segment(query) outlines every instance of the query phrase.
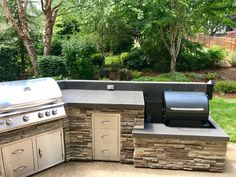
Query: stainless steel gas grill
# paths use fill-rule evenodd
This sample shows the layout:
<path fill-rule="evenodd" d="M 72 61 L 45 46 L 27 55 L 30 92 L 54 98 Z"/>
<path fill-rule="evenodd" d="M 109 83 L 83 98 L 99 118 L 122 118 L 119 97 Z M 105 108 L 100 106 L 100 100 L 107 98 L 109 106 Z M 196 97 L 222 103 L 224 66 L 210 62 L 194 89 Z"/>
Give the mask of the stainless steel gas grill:
<path fill-rule="evenodd" d="M 5 82 L 0 83 L 0 133 L 32 125 L 48 121 L 51 121 L 62 118 L 66 116 L 62 100 L 62 95 L 59 87 L 54 79 L 50 78 L 40 78 L 42 79 L 37 79 L 17 81 Z"/>
<path fill-rule="evenodd" d="M 165 91 L 164 94 L 164 120 L 165 124 L 169 126 L 180 127 L 209 127 L 210 125 L 208 121 L 209 111 L 209 103 L 208 98 L 206 94 L 202 92 L 192 92 L 170 91 Z"/>

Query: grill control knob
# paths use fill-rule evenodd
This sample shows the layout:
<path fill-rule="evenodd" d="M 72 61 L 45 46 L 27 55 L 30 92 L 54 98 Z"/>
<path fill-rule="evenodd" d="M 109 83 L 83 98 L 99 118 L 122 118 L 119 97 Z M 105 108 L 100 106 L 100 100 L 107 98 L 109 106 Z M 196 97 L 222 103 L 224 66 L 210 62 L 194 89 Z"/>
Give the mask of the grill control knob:
<path fill-rule="evenodd" d="M 57 110 L 55 109 L 56 110 L 52 110 L 52 115 L 56 115 L 57 114 Z"/>
<path fill-rule="evenodd" d="M 11 119 L 7 119 L 6 122 L 7 125 L 12 125 L 13 124 L 13 120 Z"/>
<path fill-rule="evenodd" d="M 40 112 L 39 111 L 38 116 L 39 118 L 43 118 L 44 116 L 44 114 Z"/>
<path fill-rule="evenodd" d="M 46 111 L 45 114 L 46 116 L 50 116 L 52 114 L 48 111 Z"/>
<path fill-rule="evenodd" d="M 23 116 L 23 121 L 25 122 L 29 121 L 29 116 Z"/>

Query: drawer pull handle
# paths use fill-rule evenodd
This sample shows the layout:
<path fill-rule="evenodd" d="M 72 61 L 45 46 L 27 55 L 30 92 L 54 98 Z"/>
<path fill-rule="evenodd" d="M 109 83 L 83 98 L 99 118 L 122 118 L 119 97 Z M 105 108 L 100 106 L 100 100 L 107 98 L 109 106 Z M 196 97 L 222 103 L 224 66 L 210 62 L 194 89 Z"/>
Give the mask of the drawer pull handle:
<path fill-rule="evenodd" d="M 110 121 L 101 121 L 101 124 L 108 125 L 106 124 L 110 124 Z"/>
<path fill-rule="evenodd" d="M 24 152 L 24 149 L 18 149 L 13 152 L 12 153 L 12 154 L 16 155 L 14 154 L 19 154 Z"/>
<path fill-rule="evenodd" d="M 40 148 L 38 151 L 39 155 L 39 158 L 42 158 L 42 152 Z"/>
<path fill-rule="evenodd" d="M 14 171 L 17 172 L 15 171 L 20 171 L 24 170 L 27 166 L 21 166 L 13 170 Z"/>
<path fill-rule="evenodd" d="M 109 150 L 101 150 L 102 154 L 103 153 L 109 152 Z"/>
<path fill-rule="evenodd" d="M 101 138 L 106 139 L 104 138 L 109 138 L 111 136 L 107 135 L 102 135 Z"/>

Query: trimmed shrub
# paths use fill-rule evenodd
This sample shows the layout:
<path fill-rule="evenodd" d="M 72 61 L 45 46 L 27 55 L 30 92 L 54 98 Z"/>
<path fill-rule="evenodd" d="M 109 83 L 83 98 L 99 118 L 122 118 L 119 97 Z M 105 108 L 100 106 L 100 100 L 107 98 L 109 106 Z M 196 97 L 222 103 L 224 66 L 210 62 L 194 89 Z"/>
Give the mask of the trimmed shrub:
<path fill-rule="evenodd" d="M 217 46 L 213 46 L 215 47 L 212 47 L 207 50 L 209 57 L 209 66 L 213 65 L 214 66 L 220 61 L 224 59 L 227 55 L 227 52 L 222 48 Z"/>
<path fill-rule="evenodd" d="M 92 54 L 96 53 L 96 44 L 94 44 L 90 39 L 83 37 L 85 38 L 78 38 L 74 37 L 76 38 L 71 38 L 71 39 L 63 43 L 63 53 L 67 60 L 67 65 L 69 69 L 69 76 L 70 76 L 75 79 L 89 79 L 94 77 L 94 67 L 92 63 L 89 59 L 90 59 Z M 80 67 L 79 64 L 84 65 L 82 66 L 88 67 L 83 69 L 81 65 Z M 82 73 L 82 71 L 88 71 L 88 73 Z M 88 68 L 92 69 L 91 70 L 90 72 Z"/>
<path fill-rule="evenodd" d="M 129 54 L 128 52 L 122 52 L 120 55 L 120 60 L 122 64 L 124 61 L 125 60 L 128 58 Z"/>
<path fill-rule="evenodd" d="M 142 72 L 136 70 L 132 70 L 131 73 L 132 78 L 137 78 L 142 76 Z"/>
<path fill-rule="evenodd" d="M 91 57 L 91 61 L 94 66 L 104 66 L 105 62 L 105 57 L 103 55 L 99 54 L 93 54 Z"/>
<path fill-rule="evenodd" d="M 54 39 L 52 42 L 51 50 L 51 54 L 55 56 L 59 56 L 62 55 L 62 42 L 58 39 Z"/>
<path fill-rule="evenodd" d="M 70 67 L 77 58 L 90 58 L 92 54 L 96 53 L 96 44 L 91 41 L 91 40 L 84 38 L 78 38 L 74 37 L 76 38 L 72 38 L 69 40 L 64 42 L 63 45 L 63 53 L 66 58 L 67 58 L 69 66 Z"/>
<path fill-rule="evenodd" d="M 232 62 L 232 66 L 235 67 L 236 67 L 236 53 L 235 51 L 232 55 L 231 60 Z"/>
<path fill-rule="evenodd" d="M 40 59 L 39 60 L 39 72 L 42 77 L 48 77 L 61 76 L 65 77 L 68 76 L 68 69 L 66 63 L 66 61 L 64 57 L 54 56 L 44 56 Z"/>
<path fill-rule="evenodd" d="M 74 79 L 94 79 L 95 75 L 95 68 L 94 66 L 89 59 L 85 58 L 78 58 L 74 63 L 73 67 L 71 69 L 71 78 Z"/>
<path fill-rule="evenodd" d="M 132 78 L 131 73 L 128 69 L 125 68 L 123 68 L 119 70 L 119 79 L 122 80 L 131 80 L 131 76 Z"/>
<path fill-rule="evenodd" d="M 19 73 L 20 68 L 19 67 L 17 60 L 18 56 L 17 49 L 11 47 L 1 46 L 0 47 L 0 81 L 5 81 L 16 80 Z"/>
<path fill-rule="evenodd" d="M 236 93 L 236 81 L 219 81 L 218 83 L 217 81 L 214 87 L 214 89 L 216 92 L 229 93 Z"/>
<path fill-rule="evenodd" d="M 175 74 L 169 73 L 159 74 L 161 75 L 155 76 L 147 76 L 139 77 L 132 80 L 139 81 L 156 81 L 171 82 L 171 81 L 174 82 L 189 82 L 190 80 L 182 73 L 180 73 L 176 72 Z"/>
<path fill-rule="evenodd" d="M 124 65 L 126 65 L 129 69 L 142 70 L 146 68 L 150 68 L 152 64 L 152 62 L 150 58 L 144 54 L 144 51 L 140 48 L 136 48 L 132 50 L 131 50 L 128 56 L 124 61 Z"/>

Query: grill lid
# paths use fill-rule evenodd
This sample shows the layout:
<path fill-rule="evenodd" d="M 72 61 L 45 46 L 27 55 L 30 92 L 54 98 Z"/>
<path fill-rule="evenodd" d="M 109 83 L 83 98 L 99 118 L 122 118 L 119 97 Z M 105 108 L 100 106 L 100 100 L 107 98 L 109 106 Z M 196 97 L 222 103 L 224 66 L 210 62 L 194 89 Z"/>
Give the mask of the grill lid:
<path fill-rule="evenodd" d="M 4 82 L 0 83 L 0 113 L 6 112 L 33 107 L 49 104 L 57 101 L 61 100 L 62 96 L 61 91 L 57 83 L 54 79 L 50 78 L 39 78 L 41 79 L 24 80 L 18 81 Z"/>
<path fill-rule="evenodd" d="M 181 112 L 185 113 L 187 112 L 191 113 L 191 112 L 195 114 L 196 113 L 201 113 L 203 112 L 208 113 L 208 99 L 205 93 L 201 92 L 191 92 L 165 91 L 164 94 L 165 108 L 167 112 Z"/>

